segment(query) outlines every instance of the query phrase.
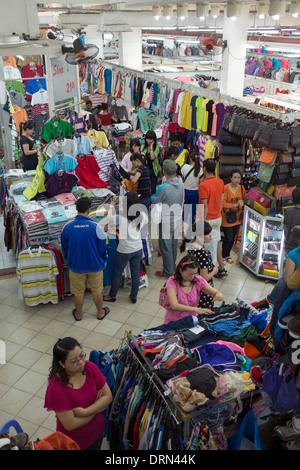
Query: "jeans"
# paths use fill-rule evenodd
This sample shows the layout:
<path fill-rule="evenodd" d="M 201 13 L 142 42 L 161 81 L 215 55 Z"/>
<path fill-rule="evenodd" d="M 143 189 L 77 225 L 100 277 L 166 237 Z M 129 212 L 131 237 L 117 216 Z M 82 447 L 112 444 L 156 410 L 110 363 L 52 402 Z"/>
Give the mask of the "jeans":
<path fill-rule="evenodd" d="M 183 212 L 183 220 L 190 224 L 194 224 L 197 206 L 199 202 L 199 198 L 198 191 L 196 190 L 191 190 L 185 189 L 184 211 Z M 188 207 L 188 205 L 190 206 L 192 207 Z"/>
<path fill-rule="evenodd" d="M 169 224 L 167 224 L 167 232 L 169 228 L 168 236 L 163 237 L 163 230 L 162 223 L 159 224 L 159 249 L 162 255 L 163 263 L 163 269 L 162 273 L 165 277 L 169 277 L 173 275 L 175 270 L 176 263 L 177 253 L 178 240 L 175 232 L 174 221 L 171 219 Z M 164 220 L 164 227 L 166 223 Z"/>
<path fill-rule="evenodd" d="M 230 253 L 234 243 L 235 239 L 240 227 L 240 224 L 229 227 L 222 227 L 223 232 L 224 234 L 224 238 L 222 246 L 222 254 L 223 258 L 226 258 L 230 256 Z"/>
<path fill-rule="evenodd" d="M 140 273 L 140 262 L 143 256 L 143 249 L 130 253 L 121 253 L 117 251 L 114 268 L 113 277 L 111 288 L 109 293 L 109 297 L 116 298 L 117 293 L 120 286 L 121 281 L 123 272 L 128 262 L 129 262 L 130 266 L 131 276 L 131 292 L 130 296 L 132 299 L 136 299 L 139 289 Z"/>
<path fill-rule="evenodd" d="M 151 195 L 154 195 L 156 191 L 157 183 L 157 179 L 158 179 L 156 175 L 153 170 L 149 170 L 149 174 L 151 186 Z"/>

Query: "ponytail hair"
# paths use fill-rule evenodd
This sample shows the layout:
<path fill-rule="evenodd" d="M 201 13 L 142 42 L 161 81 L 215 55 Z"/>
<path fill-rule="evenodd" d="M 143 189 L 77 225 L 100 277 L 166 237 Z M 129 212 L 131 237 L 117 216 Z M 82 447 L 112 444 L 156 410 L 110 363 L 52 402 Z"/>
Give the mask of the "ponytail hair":
<path fill-rule="evenodd" d="M 196 177 L 199 175 L 201 168 L 200 164 L 199 155 L 197 152 L 190 152 L 188 156 L 188 162 L 190 163 L 191 161 L 195 163 L 194 168 L 194 176 Z"/>
<path fill-rule="evenodd" d="M 22 135 L 23 131 L 24 131 L 28 129 L 34 129 L 34 125 L 33 120 L 29 120 L 24 123 L 22 121 L 20 124 L 20 132 Z"/>

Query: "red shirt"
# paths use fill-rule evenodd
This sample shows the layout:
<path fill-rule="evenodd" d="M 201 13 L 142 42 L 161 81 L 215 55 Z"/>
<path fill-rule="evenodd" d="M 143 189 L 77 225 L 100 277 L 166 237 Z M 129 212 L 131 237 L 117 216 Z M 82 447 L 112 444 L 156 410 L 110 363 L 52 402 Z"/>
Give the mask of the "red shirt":
<path fill-rule="evenodd" d="M 112 121 L 112 119 L 111 119 L 113 115 L 112 113 L 107 113 L 109 114 L 100 114 L 98 115 L 100 120 L 101 120 L 101 122 L 103 126 L 107 126 L 111 125 Z"/>

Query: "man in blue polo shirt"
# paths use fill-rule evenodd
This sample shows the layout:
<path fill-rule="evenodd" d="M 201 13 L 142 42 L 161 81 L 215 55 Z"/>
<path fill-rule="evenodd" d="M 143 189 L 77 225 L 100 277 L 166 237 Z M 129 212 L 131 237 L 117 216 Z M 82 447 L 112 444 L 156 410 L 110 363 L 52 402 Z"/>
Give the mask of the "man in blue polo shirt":
<path fill-rule="evenodd" d="M 89 217 L 91 206 L 91 200 L 87 197 L 82 197 L 76 201 L 76 207 L 78 214 L 73 221 L 65 225 L 61 234 L 61 243 L 63 256 L 66 259 L 69 271 L 71 290 L 74 296 L 74 301 L 75 307 L 72 312 L 76 321 L 80 321 L 82 317 L 82 308 L 84 300 L 84 295 L 87 285 L 90 287 L 95 305 L 97 309 L 97 319 L 102 320 L 109 312 L 108 308 L 103 306 L 103 298 L 102 294 L 103 284 L 103 271 L 106 265 L 107 253 L 106 237 L 100 227 L 93 221 Z"/>

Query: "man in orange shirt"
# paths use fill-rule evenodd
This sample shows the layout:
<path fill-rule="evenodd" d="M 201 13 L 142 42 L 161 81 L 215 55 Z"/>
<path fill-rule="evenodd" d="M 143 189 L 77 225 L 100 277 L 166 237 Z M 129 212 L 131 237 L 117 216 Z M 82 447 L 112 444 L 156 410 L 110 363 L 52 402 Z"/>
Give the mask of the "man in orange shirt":
<path fill-rule="evenodd" d="M 199 204 L 203 204 L 204 208 L 204 219 L 212 226 L 212 241 L 205 245 L 205 246 L 211 253 L 213 264 L 215 265 L 219 262 L 219 272 L 215 277 L 222 277 L 227 275 L 222 256 L 222 250 L 219 242 L 221 238 L 220 231 L 222 219 L 221 211 L 222 211 L 224 196 L 224 181 L 216 177 L 215 174 L 216 164 L 214 159 L 211 158 L 204 160 L 203 166 L 204 180 L 199 185 L 198 191 L 199 197 Z"/>

